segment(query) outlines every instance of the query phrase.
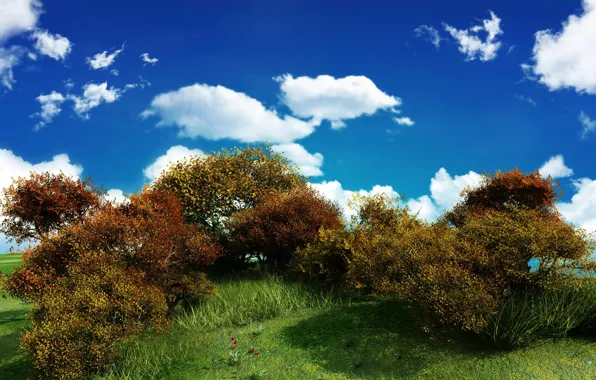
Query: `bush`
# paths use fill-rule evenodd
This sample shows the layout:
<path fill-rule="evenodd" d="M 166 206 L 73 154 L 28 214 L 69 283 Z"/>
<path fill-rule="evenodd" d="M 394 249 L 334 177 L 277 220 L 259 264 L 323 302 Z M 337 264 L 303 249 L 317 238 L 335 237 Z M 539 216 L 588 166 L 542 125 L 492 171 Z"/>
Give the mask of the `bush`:
<path fill-rule="evenodd" d="M 44 372 L 58 378 L 72 378 L 104 367 L 114 355 L 113 345 L 116 340 L 135 334 L 144 328 L 162 326 L 164 318 L 170 315 L 182 300 L 215 292 L 214 287 L 202 271 L 220 255 L 220 247 L 195 226 L 185 225 L 181 205 L 173 193 L 147 189 L 140 194 L 131 196 L 130 203 L 118 206 L 107 204 L 96 212 L 42 240 L 38 246 L 24 250 L 22 265 L 11 275 L 3 278 L 3 285 L 11 295 L 34 303 L 33 328 L 22 338 L 22 346 L 34 355 L 37 367 Z"/>
<path fill-rule="evenodd" d="M 260 203 L 254 207 L 234 214 L 228 226 L 230 233 L 230 242 L 237 256 L 242 257 L 249 255 L 258 258 L 261 264 L 270 265 L 283 270 L 294 256 L 297 250 L 303 248 L 317 237 L 320 228 L 342 228 L 341 213 L 339 206 L 327 200 L 310 187 L 302 186 L 286 192 L 273 192 L 263 197 Z"/>
<path fill-rule="evenodd" d="M 118 340 L 135 334 L 148 327 L 161 328 L 167 323 L 166 314 L 168 310 L 162 290 L 155 286 L 147 285 L 141 272 L 125 268 L 120 264 L 98 253 L 82 253 L 77 264 L 69 267 L 67 275 L 63 276 L 38 299 L 31 312 L 32 326 L 22 337 L 21 343 L 23 348 L 34 357 L 36 367 L 42 376 L 59 379 L 76 379 L 93 372 L 100 370 L 112 361 L 115 355 L 115 345 Z"/>

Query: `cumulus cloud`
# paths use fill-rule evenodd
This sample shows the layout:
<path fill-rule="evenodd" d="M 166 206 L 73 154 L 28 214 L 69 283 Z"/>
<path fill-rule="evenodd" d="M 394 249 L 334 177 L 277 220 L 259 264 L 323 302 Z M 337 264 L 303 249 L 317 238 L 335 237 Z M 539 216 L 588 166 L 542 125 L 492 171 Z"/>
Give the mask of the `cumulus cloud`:
<path fill-rule="evenodd" d="M 0 43 L 11 37 L 33 29 L 37 24 L 39 17 L 42 13 L 42 3 L 38 0 L 3 0 L 0 6 Z"/>
<path fill-rule="evenodd" d="M 433 221 L 440 215 L 441 211 L 433 201 L 428 195 L 424 195 L 420 197 L 415 199 L 413 198 L 406 201 L 405 204 L 413 215 L 417 215 L 420 219 L 431 222 Z"/>
<path fill-rule="evenodd" d="M 550 158 L 539 170 L 540 174 L 544 177 L 550 176 L 554 179 L 559 178 L 569 177 L 573 175 L 573 170 L 565 165 L 563 155 L 557 155 Z"/>
<path fill-rule="evenodd" d="M 180 145 L 170 147 L 165 154 L 159 157 L 152 163 L 146 167 L 143 171 L 144 176 L 148 179 L 152 181 L 158 178 L 162 171 L 168 168 L 168 166 L 183 159 L 184 158 L 192 156 L 198 156 L 202 157 L 206 155 L 201 149 L 190 149 Z"/>
<path fill-rule="evenodd" d="M 49 172 L 57 175 L 61 171 L 66 175 L 78 180 L 83 170 L 82 166 L 71 163 L 67 154 L 60 154 L 56 155 L 49 161 L 45 161 L 34 164 L 27 162 L 23 158 L 16 155 L 10 150 L 0 148 L 0 194 L 3 193 L 3 190 L 11 185 L 14 179 L 21 177 L 27 177 L 31 171 L 38 172 Z M 6 236 L 0 233 L 0 253 L 4 252 L 12 245 L 7 242 Z"/>
<path fill-rule="evenodd" d="M 441 168 L 431 180 L 430 189 L 432 198 L 442 210 L 447 210 L 454 206 L 460 199 L 460 193 L 467 187 L 473 188 L 478 186 L 481 182 L 484 176 L 472 171 L 464 175 L 456 175 L 452 178 L 445 168 Z"/>
<path fill-rule="evenodd" d="M 83 93 L 81 96 L 69 95 L 68 99 L 72 100 L 74 103 L 73 109 L 82 119 L 89 119 L 89 111 L 103 103 L 114 103 L 121 95 L 121 90 L 113 87 L 108 88 L 107 82 L 99 84 L 90 83 L 83 86 Z"/>
<path fill-rule="evenodd" d="M 106 200 L 114 205 L 118 205 L 129 202 L 129 198 L 125 196 L 122 190 L 118 189 L 111 189 L 106 192 L 105 197 Z"/>
<path fill-rule="evenodd" d="M 143 53 L 140 57 L 144 63 L 144 67 L 145 66 L 148 64 L 155 65 L 158 61 L 158 59 L 156 58 L 150 58 L 149 54 L 147 53 Z"/>
<path fill-rule="evenodd" d="M 413 126 L 415 123 L 411 118 L 407 117 L 394 117 L 393 119 L 396 123 L 400 125 Z"/>
<path fill-rule="evenodd" d="M 95 70 L 99 69 L 103 69 L 108 67 L 114 63 L 116 58 L 124 49 L 124 43 L 120 49 L 116 50 L 110 54 L 106 51 L 97 54 L 92 57 L 87 57 L 85 61 L 89 64 L 90 68 Z"/>
<path fill-rule="evenodd" d="M 540 30 L 535 35 L 535 43 L 533 49 L 533 65 L 527 64 L 522 65 L 522 69 L 532 78 L 547 86 L 551 91 L 568 88 L 572 88 L 581 93 L 596 94 L 596 55 L 593 50 L 596 45 L 596 0 L 583 0 L 583 12 L 579 15 L 570 15 L 567 20 L 563 22 L 561 30 L 554 32 L 550 30 Z"/>
<path fill-rule="evenodd" d="M 582 178 L 572 182 L 577 193 L 572 197 L 570 202 L 561 202 L 556 205 L 558 209 L 566 220 L 586 230 L 591 233 L 596 233 L 596 180 L 592 180 L 587 178 Z"/>
<path fill-rule="evenodd" d="M 595 133 L 596 131 L 596 120 L 591 119 L 589 116 L 582 111 L 580 114 L 579 119 L 583 127 L 581 134 L 581 138 L 586 139 L 589 135 L 591 133 Z"/>
<path fill-rule="evenodd" d="M 38 30 L 33 33 L 31 37 L 36 40 L 34 47 L 40 53 L 48 56 L 55 60 L 65 60 L 72 50 L 72 44 L 67 38 L 62 36 L 59 34 L 54 35 L 44 30 Z"/>
<path fill-rule="evenodd" d="M 368 78 L 364 76 L 349 76 L 337 79 L 328 75 L 320 75 L 315 78 L 304 76 L 295 78 L 289 74 L 273 78 L 280 83 L 281 93 L 281 100 L 292 112 L 295 116 L 303 118 L 311 118 L 318 123 L 322 120 L 329 120 L 334 129 L 345 127 L 345 120 L 353 119 L 365 115 L 371 115 L 380 110 L 392 110 L 402 103 L 401 99 L 387 94 L 382 91 Z"/>
<path fill-rule="evenodd" d="M 414 30 L 416 37 L 425 39 L 432 43 L 438 50 L 442 39 L 440 36 L 438 31 L 434 27 L 426 25 L 421 25 Z"/>
<path fill-rule="evenodd" d="M 26 53 L 26 49 L 22 47 L 18 46 L 12 46 L 8 48 L 4 48 L 0 47 L 0 84 L 9 90 L 13 90 L 13 85 L 17 82 L 14 78 L 13 68 L 20 64 L 23 57 Z"/>
<path fill-rule="evenodd" d="M 41 119 L 36 125 L 34 130 L 38 130 L 44 126 L 52 121 L 61 111 L 61 106 L 67 99 L 60 93 L 53 91 L 52 93 L 45 95 L 40 95 L 35 99 L 41 104 L 41 111 L 30 116 L 39 118 Z"/>
<path fill-rule="evenodd" d="M 159 118 L 158 126 L 174 126 L 179 128 L 178 136 L 192 138 L 201 137 L 211 140 L 232 139 L 249 143 L 267 141 L 273 143 L 287 143 L 307 136 L 314 132 L 320 121 L 304 121 L 291 116 L 280 116 L 274 109 L 268 109 L 257 100 L 243 93 L 237 92 L 222 86 L 211 86 L 204 84 L 194 84 L 177 90 L 157 95 L 152 101 L 150 107 L 140 115 L 144 118 L 155 117 Z"/>
<path fill-rule="evenodd" d="M 272 150 L 284 156 L 299 167 L 300 174 L 310 177 L 321 176 L 323 175 L 321 168 L 324 159 L 321 153 L 310 154 L 302 145 L 295 143 L 291 143 L 289 144 L 272 145 Z"/>
<path fill-rule="evenodd" d="M 503 31 L 500 26 L 501 19 L 497 17 L 495 13 L 490 11 L 491 18 L 483 20 L 483 24 L 474 26 L 468 29 L 459 30 L 452 26 L 444 24 L 445 29 L 457 42 L 459 46 L 459 51 L 465 55 L 468 62 L 479 58 L 482 61 L 489 61 L 495 59 L 498 51 L 501 47 L 501 42 L 496 39 Z M 483 40 L 480 35 L 481 32 L 486 34 L 486 38 Z"/>

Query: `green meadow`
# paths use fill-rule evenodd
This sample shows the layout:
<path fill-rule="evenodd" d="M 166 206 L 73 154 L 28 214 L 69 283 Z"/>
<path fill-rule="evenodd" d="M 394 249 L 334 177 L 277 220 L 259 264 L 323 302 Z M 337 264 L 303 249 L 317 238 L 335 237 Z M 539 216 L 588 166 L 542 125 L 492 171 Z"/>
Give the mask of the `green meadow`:
<path fill-rule="evenodd" d="M 149 333 L 121 345 L 119 358 L 101 378 L 106 379 L 403 379 L 593 379 L 596 375 L 596 340 L 577 337 L 541 341 L 527 348 L 513 351 L 503 351 L 488 347 L 476 338 L 464 335 L 432 336 L 422 329 L 417 317 L 418 311 L 395 299 L 365 296 L 348 298 L 332 290 L 316 290 L 304 285 L 268 275 L 254 275 L 217 281 L 218 293 L 203 300 L 200 307 L 188 307 L 179 314 L 170 330 L 160 334 Z M 4 379 L 25 379 L 32 376 L 31 360 L 18 350 L 18 336 L 27 326 L 26 316 L 28 305 L 3 295 L 0 302 L 0 377 Z M 21 261 L 18 255 L 1 255 L 0 272 L 8 273 Z M 231 337 L 238 343 L 232 350 Z"/>

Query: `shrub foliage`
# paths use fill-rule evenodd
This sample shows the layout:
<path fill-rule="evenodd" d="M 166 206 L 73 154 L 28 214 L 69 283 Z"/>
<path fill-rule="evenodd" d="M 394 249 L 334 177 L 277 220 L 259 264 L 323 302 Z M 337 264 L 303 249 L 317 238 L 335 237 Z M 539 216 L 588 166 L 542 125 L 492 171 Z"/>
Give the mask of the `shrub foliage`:
<path fill-rule="evenodd" d="M 241 211 L 233 215 L 228 227 L 230 232 L 230 242 L 237 256 L 250 255 L 258 258 L 265 264 L 272 264 L 278 268 L 283 269 L 294 256 L 297 250 L 303 248 L 317 237 L 320 228 L 343 228 L 341 211 L 339 206 L 329 201 L 308 186 L 299 186 L 287 192 L 272 192 L 264 196 L 260 203 L 252 208 Z"/>
<path fill-rule="evenodd" d="M 8 187 L 3 190 L 3 200 L 0 204 L 0 212 L 5 218 L 0 223 L 0 232 L 20 244 L 26 241 L 41 240 L 50 234 L 67 225 L 81 220 L 87 214 L 100 206 L 102 191 L 94 186 L 90 178 L 85 181 L 75 180 L 62 173 L 56 174 L 32 172 L 28 178 L 19 177 Z"/>

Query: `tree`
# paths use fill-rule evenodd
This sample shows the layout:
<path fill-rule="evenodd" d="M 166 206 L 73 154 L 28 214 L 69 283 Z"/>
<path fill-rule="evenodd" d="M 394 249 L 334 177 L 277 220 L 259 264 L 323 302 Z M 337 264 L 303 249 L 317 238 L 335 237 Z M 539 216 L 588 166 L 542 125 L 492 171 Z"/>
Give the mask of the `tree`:
<path fill-rule="evenodd" d="M 199 225 L 203 229 L 214 234 L 220 233 L 223 228 L 223 222 L 235 212 L 253 207 L 269 192 L 289 190 L 306 183 L 306 178 L 300 175 L 295 167 L 291 165 L 287 159 L 272 150 L 270 145 L 255 147 L 248 146 L 244 149 L 225 150 L 205 157 L 196 156 L 178 162 L 162 173 L 154 185 L 154 189 L 174 191 L 183 206 L 185 221 Z"/>
<path fill-rule="evenodd" d="M 0 210 L 5 219 L 0 222 L 0 232 L 20 244 L 26 241 L 41 240 L 65 226 L 82 220 L 84 216 L 100 207 L 102 191 L 94 186 L 90 177 L 84 181 L 72 179 L 63 173 L 56 174 L 32 172 L 28 178 L 18 177 L 3 193 L 4 198 L 0 203 Z"/>
<path fill-rule="evenodd" d="M 484 212 L 488 210 L 504 210 L 510 207 L 521 207 L 534 210 L 538 210 L 546 216 L 554 218 L 560 218 L 555 206 L 556 200 L 563 194 L 558 183 L 550 177 L 543 178 L 538 171 L 525 174 L 515 167 L 514 169 L 506 172 L 497 171 L 494 175 L 487 174 L 477 188 L 467 188 L 462 192 L 463 200 L 443 215 L 442 220 L 457 228 L 464 223 L 467 216 Z"/>
<path fill-rule="evenodd" d="M 303 248 L 317 237 L 321 228 L 344 228 L 341 218 L 342 212 L 338 205 L 329 201 L 310 187 L 304 186 L 293 189 L 288 192 L 272 192 L 264 196 L 256 206 L 233 214 L 229 225 L 231 245 L 239 256 L 249 254 L 266 264 L 272 263 L 275 267 L 284 268 L 293 257 L 298 249 Z"/>

